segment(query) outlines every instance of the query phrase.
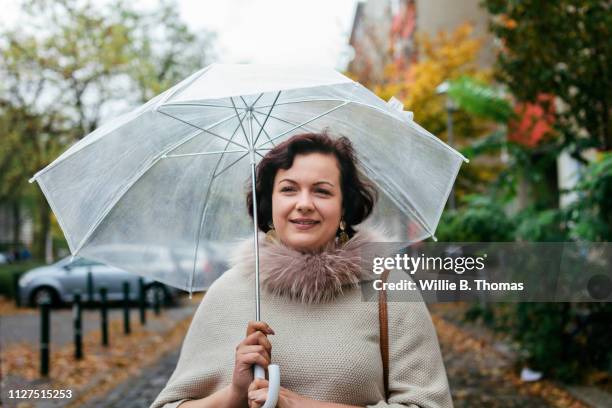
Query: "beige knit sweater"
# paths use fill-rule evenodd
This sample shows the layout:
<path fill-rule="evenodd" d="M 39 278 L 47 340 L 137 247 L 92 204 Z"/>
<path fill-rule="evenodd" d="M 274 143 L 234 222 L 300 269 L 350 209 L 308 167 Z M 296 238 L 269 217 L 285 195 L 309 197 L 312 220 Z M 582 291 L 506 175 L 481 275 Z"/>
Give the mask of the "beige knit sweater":
<path fill-rule="evenodd" d="M 367 233 L 359 233 L 341 250 L 329 247 L 324 254 L 301 254 L 278 244 L 261 242 L 261 275 L 262 279 L 261 310 L 262 319 L 272 327 L 276 334 L 268 337 L 272 344 L 272 362 L 280 366 L 282 386 L 304 396 L 319 400 L 372 408 L 429 407 L 452 407 L 448 384 L 435 331 L 425 305 L 419 302 L 388 302 L 389 337 L 389 400 L 385 402 L 382 361 L 380 353 L 378 303 L 363 301 L 359 285 L 371 285 L 355 257 L 361 246 L 374 238 Z M 203 398 L 231 383 L 234 361 L 235 346 L 244 338 L 248 320 L 254 320 L 254 274 L 252 266 L 252 251 L 243 248 L 241 260 L 212 285 L 198 308 L 183 344 L 177 367 L 168 382 L 151 407 L 175 408 L 185 400 Z M 314 278 L 302 280 L 294 278 L 305 274 Z M 393 280 L 407 277 L 403 274 Z"/>

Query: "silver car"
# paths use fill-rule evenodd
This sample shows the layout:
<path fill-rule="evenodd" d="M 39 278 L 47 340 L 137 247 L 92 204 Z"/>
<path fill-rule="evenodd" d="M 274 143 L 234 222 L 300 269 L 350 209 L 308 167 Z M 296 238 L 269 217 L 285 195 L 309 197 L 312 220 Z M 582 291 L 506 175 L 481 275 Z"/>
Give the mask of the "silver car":
<path fill-rule="evenodd" d="M 72 302 L 75 293 L 81 293 L 82 301 L 89 301 L 88 294 L 88 279 L 93 280 L 93 301 L 100 302 L 100 288 L 107 287 L 107 300 L 112 301 L 118 301 L 123 299 L 123 283 L 128 281 L 130 288 L 129 298 L 134 301 L 138 299 L 139 293 L 139 276 L 117 268 L 82 258 L 76 258 L 72 262 L 70 256 L 51 265 L 35 268 L 23 274 L 19 280 L 20 297 L 22 304 L 38 305 L 45 301 L 49 301 L 53 304 L 68 303 Z M 147 300 L 151 302 L 157 295 L 161 301 L 172 302 L 181 291 L 146 278 L 144 280 Z"/>

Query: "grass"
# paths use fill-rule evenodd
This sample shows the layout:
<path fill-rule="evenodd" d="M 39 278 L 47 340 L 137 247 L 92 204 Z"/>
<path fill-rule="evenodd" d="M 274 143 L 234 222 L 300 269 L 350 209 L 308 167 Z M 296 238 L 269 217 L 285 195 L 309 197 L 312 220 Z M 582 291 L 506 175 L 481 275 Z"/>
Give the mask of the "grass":
<path fill-rule="evenodd" d="M 33 260 L 29 260 L 29 261 L 0 265 L 0 294 L 12 298 L 15 296 L 14 285 L 14 275 L 20 275 L 29 270 L 38 266 L 44 265 L 44 262 Z"/>

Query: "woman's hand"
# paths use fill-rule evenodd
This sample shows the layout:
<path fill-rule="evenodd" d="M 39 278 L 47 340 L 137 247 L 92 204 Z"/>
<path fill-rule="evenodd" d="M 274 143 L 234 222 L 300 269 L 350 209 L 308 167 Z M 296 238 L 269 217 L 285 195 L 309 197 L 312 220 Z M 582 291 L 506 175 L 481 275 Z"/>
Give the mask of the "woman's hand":
<path fill-rule="evenodd" d="M 316 400 L 306 397 L 282 387 L 280 389 L 279 398 L 276 407 L 279 408 L 361 408 L 356 406 L 335 403 Z M 255 379 L 248 388 L 248 404 L 249 408 L 259 408 L 263 406 L 266 400 L 268 392 L 268 381 L 264 379 Z"/>
<path fill-rule="evenodd" d="M 311 407 L 310 402 L 315 402 L 315 401 L 302 396 L 281 386 L 276 408 L 306 408 Z M 250 385 L 248 389 L 248 400 L 249 408 L 259 408 L 263 406 L 266 400 L 268 392 L 268 381 L 264 379 L 255 379 Z"/>
<path fill-rule="evenodd" d="M 253 380 L 253 366 L 256 364 L 261 366 L 267 368 L 271 360 L 271 344 L 266 335 L 275 334 L 267 323 L 259 321 L 249 321 L 247 328 L 246 338 L 236 347 L 235 360 L 235 364 L 232 379 L 231 387 L 236 394 L 246 396 L 250 385 Z"/>

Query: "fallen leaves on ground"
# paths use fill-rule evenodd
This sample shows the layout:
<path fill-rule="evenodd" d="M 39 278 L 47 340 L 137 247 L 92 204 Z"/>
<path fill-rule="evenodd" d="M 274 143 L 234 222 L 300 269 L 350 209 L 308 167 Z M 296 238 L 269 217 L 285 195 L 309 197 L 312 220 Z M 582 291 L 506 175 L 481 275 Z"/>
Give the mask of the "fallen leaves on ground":
<path fill-rule="evenodd" d="M 448 353 L 460 356 L 479 370 L 482 377 L 493 383 L 500 383 L 513 386 L 518 394 L 539 397 L 551 406 L 561 408 L 589 408 L 585 404 L 572 397 L 569 393 L 546 380 L 530 383 L 523 382 L 514 371 L 512 362 L 508 361 L 508 357 L 502 354 L 494 348 L 485 340 L 477 338 L 457 325 L 446 320 L 436 313 L 432 311 L 432 318 L 442 349 L 448 349 Z M 465 366 L 457 367 L 446 367 L 449 372 L 449 378 L 453 375 L 460 375 L 469 376 L 470 374 Z M 466 389 L 460 389 L 452 395 L 456 399 L 467 398 L 469 393 Z M 491 393 L 496 390 L 486 389 L 482 384 L 478 384 L 484 387 L 481 391 L 481 398 L 491 399 Z"/>
<path fill-rule="evenodd" d="M 5 316 L 25 313 L 28 314 L 33 314 L 37 312 L 37 310 L 33 308 L 27 308 L 23 307 L 19 308 L 15 305 L 15 300 L 9 299 L 4 296 L 0 296 L 0 316 Z"/>
<path fill-rule="evenodd" d="M 145 326 L 133 325 L 131 335 L 124 335 L 122 319 L 109 322 L 109 331 L 110 347 L 101 346 L 101 330 L 88 333 L 83 340 L 84 359 L 76 360 L 74 356 L 75 352 L 73 344 L 51 350 L 49 381 L 45 383 L 38 381 L 34 387 L 38 389 L 71 389 L 76 398 L 70 402 L 69 407 L 77 407 L 88 399 L 108 391 L 132 376 L 139 373 L 141 368 L 153 363 L 164 354 L 179 347 L 189 326 L 191 317 L 178 322 L 165 315 L 155 318 L 153 314 L 149 319 L 156 319 L 166 327 L 164 332 L 152 331 Z M 0 359 L 2 364 L 1 371 L 9 375 L 19 377 L 30 383 L 40 379 L 40 354 L 38 349 L 29 344 L 13 344 L 1 352 Z M 196 303 L 202 298 L 195 297 L 188 302 Z"/>

